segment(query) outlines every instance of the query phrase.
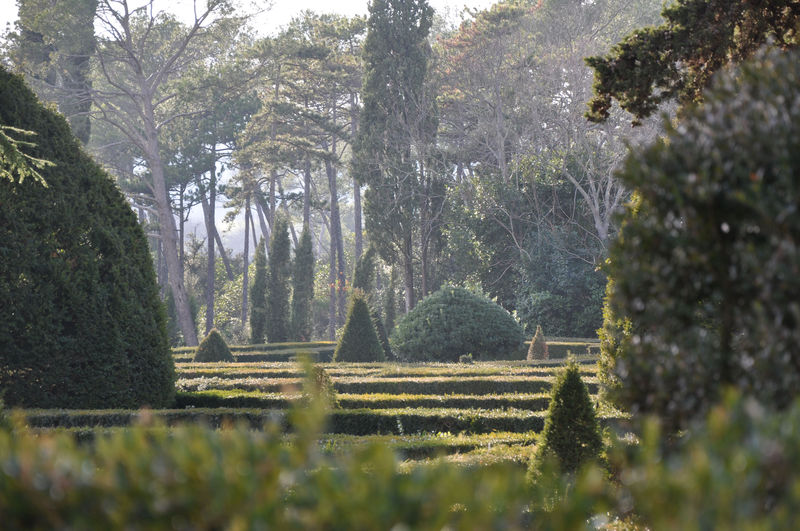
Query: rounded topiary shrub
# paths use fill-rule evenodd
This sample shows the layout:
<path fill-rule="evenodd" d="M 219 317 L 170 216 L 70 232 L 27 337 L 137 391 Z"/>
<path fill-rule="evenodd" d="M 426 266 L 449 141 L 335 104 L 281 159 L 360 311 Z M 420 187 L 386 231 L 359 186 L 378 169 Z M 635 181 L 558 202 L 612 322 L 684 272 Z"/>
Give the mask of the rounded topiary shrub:
<path fill-rule="evenodd" d="M 175 372 L 166 332 L 164 307 L 159 298 L 155 275 L 146 237 L 123 194 L 108 174 L 85 153 L 62 116 L 42 105 L 20 78 L 0 68 L 0 126 L 34 132 L 34 136 L 16 137 L 36 144 L 22 149 L 27 154 L 54 164 L 39 170 L 47 186 L 30 178 L 18 183 L 0 176 L 0 370 L 0 393 L 9 406 L 50 408 L 133 408 L 146 405 L 156 408 L 169 406 L 173 402 Z M 3 171 L 8 169 L 7 161 L 0 159 Z"/>
<path fill-rule="evenodd" d="M 487 298 L 463 288 L 446 286 L 425 298 L 399 322 L 391 336 L 391 343 L 396 356 L 403 361 L 430 361 L 457 362 L 462 355 L 471 353 L 478 359 L 511 359 L 519 356 L 524 339 L 522 328 L 506 310 Z"/>
<path fill-rule="evenodd" d="M 234 358 L 228 346 L 216 328 L 213 328 L 200 344 L 195 353 L 194 362 L 233 362 Z"/>
<path fill-rule="evenodd" d="M 671 431 L 684 429 L 719 399 L 725 386 L 733 386 L 773 408 L 785 408 L 800 395 L 800 245 L 800 216 L 797 212 L 800 193 L 800 53 L 773 51 L 718 75 L 702 106 L 688 111 L 677 128 L 667 123 L 667 138 L 644 149 L 633 149 L 619 177 L 634 194 L 634 201 L 617 240 L 611 245 L 607 269 L 610 279 L 602 338 L 604 380 L 616 405 L 633 413 L 657 414 Z"/>
<path fill-rule="evenodd" d="M 561 472 L 573 473 L 584 463 L 599 458 L 602 450 L 602 438 L 594 407 L 587 388 L 581 379 L 579 365 L 572 360 L 558 376 L 552 390 L 548 414 L 543 431 L 538 440 L 537 453 L 531 464 L 534 476 L 545 459 L 552 459 L 556 461 Z"/>
<path fill-rule="evenodd" d="M 384 360 L 384 351 L 375 328 L 364 293 L 358 289 L 354 289 L 343 333 L 338 343 L 333 356 L 333 361 L 356 362 L 372 362 Z"/>
<path fill-rule="evenodd" d="M 531 341 L 527 356 L 527 360 L 544 360 L 549 359 L 548 344 L 547 346 L 541 326 L 537 325 L 535 334 Z"/>

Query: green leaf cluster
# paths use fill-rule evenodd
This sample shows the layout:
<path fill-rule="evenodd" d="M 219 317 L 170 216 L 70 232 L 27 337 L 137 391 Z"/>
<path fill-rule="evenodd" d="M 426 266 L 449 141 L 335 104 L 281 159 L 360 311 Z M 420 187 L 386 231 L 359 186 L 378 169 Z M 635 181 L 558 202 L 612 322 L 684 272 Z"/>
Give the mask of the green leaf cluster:
<path fill-rule="evenodd" d="M 617 242 L 611 247 L 608 271 L 613 283 L 609 288 L 603 339 L 604 366 L 612 372 L 608 379 L 619 405 L 634 412 L 649 412 L 659 415 L 671 429 L 680 429 L 715 402 L 725 384 L 735 386 L 772 407 L 785 408 L 798 394 L 800 387 L 800 277 L 797 273 L 800 217 L 796 215 L 800 188 L 800 62 L 797 52 L 765 52 L 739 69 L 719 76 L 703 106 L 693 109 L 677 128 L 669 128 L 666 140 L 631 153 L 620 177 L 637 195 Z"/>
<path fill-rule="evenodd" d="M 47 188 L 31 179 L 16 183 L 0 178 L 0 323 L 0 387 L 8 404 L 30 407 L 161 407 L 172 402 L 174 391 L 174 364 L 168 347 L 163 306 L 159 297 L 147 240 L 127 202 L 109 176 L 84 152 L 63 117 L 43 106 L 20 78 L 0 68 L 0 125 L 36 133 L 36 145 L 27 148 L 31 157 L 53 163 L 40 169 Z M 3 171 L 11 170 L 3 161 Z"/>
<path fill-rule="evenodd" d="M 445 286 L 425 298 L 399 322 L 391 336 L 393 350 L 401 361 L 428 361 L 457 362 L 462 354 L 472 353 L 477 359 L 510 359 L 517 356 L 524 339 L 522 329 L 512 316 L 500 306 L 483 296 L 463 288 Z"/>

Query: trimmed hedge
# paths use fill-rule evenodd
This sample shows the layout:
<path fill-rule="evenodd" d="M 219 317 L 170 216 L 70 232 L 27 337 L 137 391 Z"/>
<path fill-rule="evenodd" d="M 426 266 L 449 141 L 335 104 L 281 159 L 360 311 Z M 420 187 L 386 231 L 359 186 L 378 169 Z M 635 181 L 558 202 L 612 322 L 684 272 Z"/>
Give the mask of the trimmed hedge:
<path fill-rule="evenodd" d="M 344 394 L 435 394 L 439 395 L 456 394 L 487 395 L 511 393 L 536 394 L 549 391 L 553 378 L 549 377 L 536 378 L 503 376 L 499 377 L 445 378 L 340 378 L 334 380 L 336 392 Z M 202 389 L 225 389 L 256 390 L 266 392 L 279 392 L 293 386 L 298 389 L 303 379 L 236 379 L 200 378 L 198 379 L 179 379 L 177 388 L 187 391 Z M 596 393 L 598 385 L 594 382 L 587 384 L 591 393 Z"/>
<path fill-rule="evenodd" d="M 0 377 L 0 393 L 7 404 L 30 407 L 162 407 L 172 402 L 174 391 L 174 365 L 169 350 L 164 306 L 160 300 L 147 240 L 134 212 L 112 178 L 82 149 L 63 116 L 41 104 L 19 76 L 13 75 L 0 66 L 0 125 L 35 132 L 24 152 L 54 164 L 40 170 L 47 186 L 30 178 L 18 183 L 0 177 Z"/>
<path fill-rule="evenodd" d="M 463 288 L 446 286 L 424 298 L 414 309 L 404 316 L 391 334 L 391 346 L 400 361 L 428 361 L 457 362 L 461 355 L 472 353 L 474 358 L 479 360 L 520 358 L 524 339 L 522 328 L 506 310 L 484 296 L 476 294 Z"/>
<path fill-rule="evenodd" d="M 197 363 L 204 362 L 232 362 L 234 359 L 229 348 L 216 328 L 213 328 L 203 340 L 198 347 L 194 355 L 193 361 Z"/>
<path fill-rule="evenodd" d="M 515 409 L 537 411 L 547 410 L 550 398 L 545 394 L 532 395 L 516 394 L 494 395 L 450 395 L 444 396 L 434 395 L 350 394 L 339 394 L 338 399 L 339 406 L 344 409 L 426 408 L 483 409 Z M 191 407 L 204 408 L 216 407 L 225 408 L 244 408 L 287 409 L 301 398 L 299 394 L 265 393 L 254 391 L 234 391 L 207 390 L 190 392 L 180 391 L 176 394 L 175 408 Z"/>

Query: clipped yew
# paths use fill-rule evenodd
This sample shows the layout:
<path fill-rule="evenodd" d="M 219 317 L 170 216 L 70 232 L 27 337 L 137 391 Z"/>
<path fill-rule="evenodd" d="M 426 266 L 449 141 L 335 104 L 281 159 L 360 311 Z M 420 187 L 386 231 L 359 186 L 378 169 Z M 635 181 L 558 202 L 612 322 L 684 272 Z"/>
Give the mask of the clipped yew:
<path fill-rule="evenodd" d="M 333 361 L 354 362 L 375 362 L 384 360 L 384 351 L 377 334 L 364 293 L 360 290 L 354 289 L 343 333 L 338 343 L 333 356 Z"/>
<path fill-rule="evenodd" d="M 579 366 L 574 360 L 570 360 L 564 370 L 559 374 L 553 387 L 546 421 L 532 466 L 535 472 L 545 460 L 552 459 L 556 461 L 561 471 L 565 473 L 574 473 L 583 464 L 599 458 L 602 450 L 602 438 L 595 410 L 587 388 L 580 376 Z"/>
<path fill-rule="evenodd" d="M 527 355 L 527 360 L 544 360 L 549 359 L 548 346 L 542 330 L 541 325 L 537 325 L 535 334 L 531 341 Z"/>
<path fill-rule="evenodd" d="M 194 362 L 233 362 L 234 358 L 228 346 L 216 328 L 213 328 L 203 340 L 198 347 L 195 353 Z"/>
<path fill-rule="evenodd" d="M 82 148 L 62 116 L 41 104 L 20 77 L 0 69 L 0 126 L 36 133 L 23 139 L 36 145 L 25 145 L 24 153 L 52 164 L 39 170 L 46 186 L 34 178 L 16 182 L 0 177 L 0 368 L 0 394 L 9 406 L 53 408 L 132 408 L 148 405 L 155 408 L 168 406 L 174 399 L 174 364 L 169 348 L 165 317 L 146 237 L 127 201 L 113 180 Z M 0 157 L 0 171 L 8 170 L 8 161 Z"/>

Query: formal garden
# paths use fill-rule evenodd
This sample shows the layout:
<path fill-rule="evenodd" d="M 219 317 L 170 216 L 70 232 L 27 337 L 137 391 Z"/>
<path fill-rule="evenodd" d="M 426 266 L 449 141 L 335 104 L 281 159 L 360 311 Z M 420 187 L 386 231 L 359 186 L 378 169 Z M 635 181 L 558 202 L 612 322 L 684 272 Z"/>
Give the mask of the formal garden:
<path fill-rule="evenodd" d="M 127 10 L 127 1 L 68 4 L 19 0 L 20 22 L 1 53 L 0 92 L 0 529 L 795 529 L 800 523 L 800 127 L 800 7 L 793 1 L 731 2 L 677 0 L 664 6 L 658 23 L 628 33 L 629 15 L 605 55 L 586 58 L 595 78 L 581 135 L 599 144 L 564 143 L 557 149 L 529 130 L 488 149 L 494 153 L 526 138 L 531 148 L 512 163 L 461 158 L 480 149 L 485 116 L 473 112 L 492 78 L 470 59 L 475 52 L 522 50 L 531 72 L 569 74 L 561 30 L 553 21 L 636 10 L 613 2 L 546 2 L 501 2 L 451 28 L 437 18 L 439 37 L 431 44 L 434 10 L 423 0 L 373 0 L 366 18 L 303 16 L 276 38 L 250 42 L 248 61 L 222 67 L 186 51 L 214 48 L 204 37 L 239 32 L 233 3 L 211 1 L 190 26 L 152 10 Z M 213 212 L 216 192 L 227 194 L 230 222 L 243 215 L 245 233 L 240 256 L 219 237 Z M 231 92 L 214 93 L 212 83 L 248 71 L 263 86 L 238 94 L 254 106 L 235 110 Z M 238 172 L 219 187 L 216 155 L 226 142 L 204 138 L 200 127 L 238 129 L 224 164 Z M 184 201 L 203 206 L 206 242 L 186 241 Z M 570 105 L 571 81 L 561 80 L 536 110 Z M 646 138 L 615 137 L 630 118 L 658 132 Z M 232 105 L 214 116 L 179 99 L 189 96 Z M 31 17 L 56 6 L 73 9 L 64 20 Z M 354 174 L 350 200 L 336 190 L 346 169 Z M 88 103 L 52 91 L 65 87 L 93 95 Z M 116 166 L 98 150 L 98 137 L 115 147 Z M 78 23 L 96 19 L 108 26 L 96 37 Z M 154 118 L 174 97 L 180 103 L 164 121 Z M 282 189 L 289 167 L 303 186 Z M 527 84 L 508 77 L 503 98 Z M 600 211 L 587 189 L 611 201 Z M 367 230 L 361 227 L 361 185 Z M 575 21 L 580 35 L 596 35 Z"/>

